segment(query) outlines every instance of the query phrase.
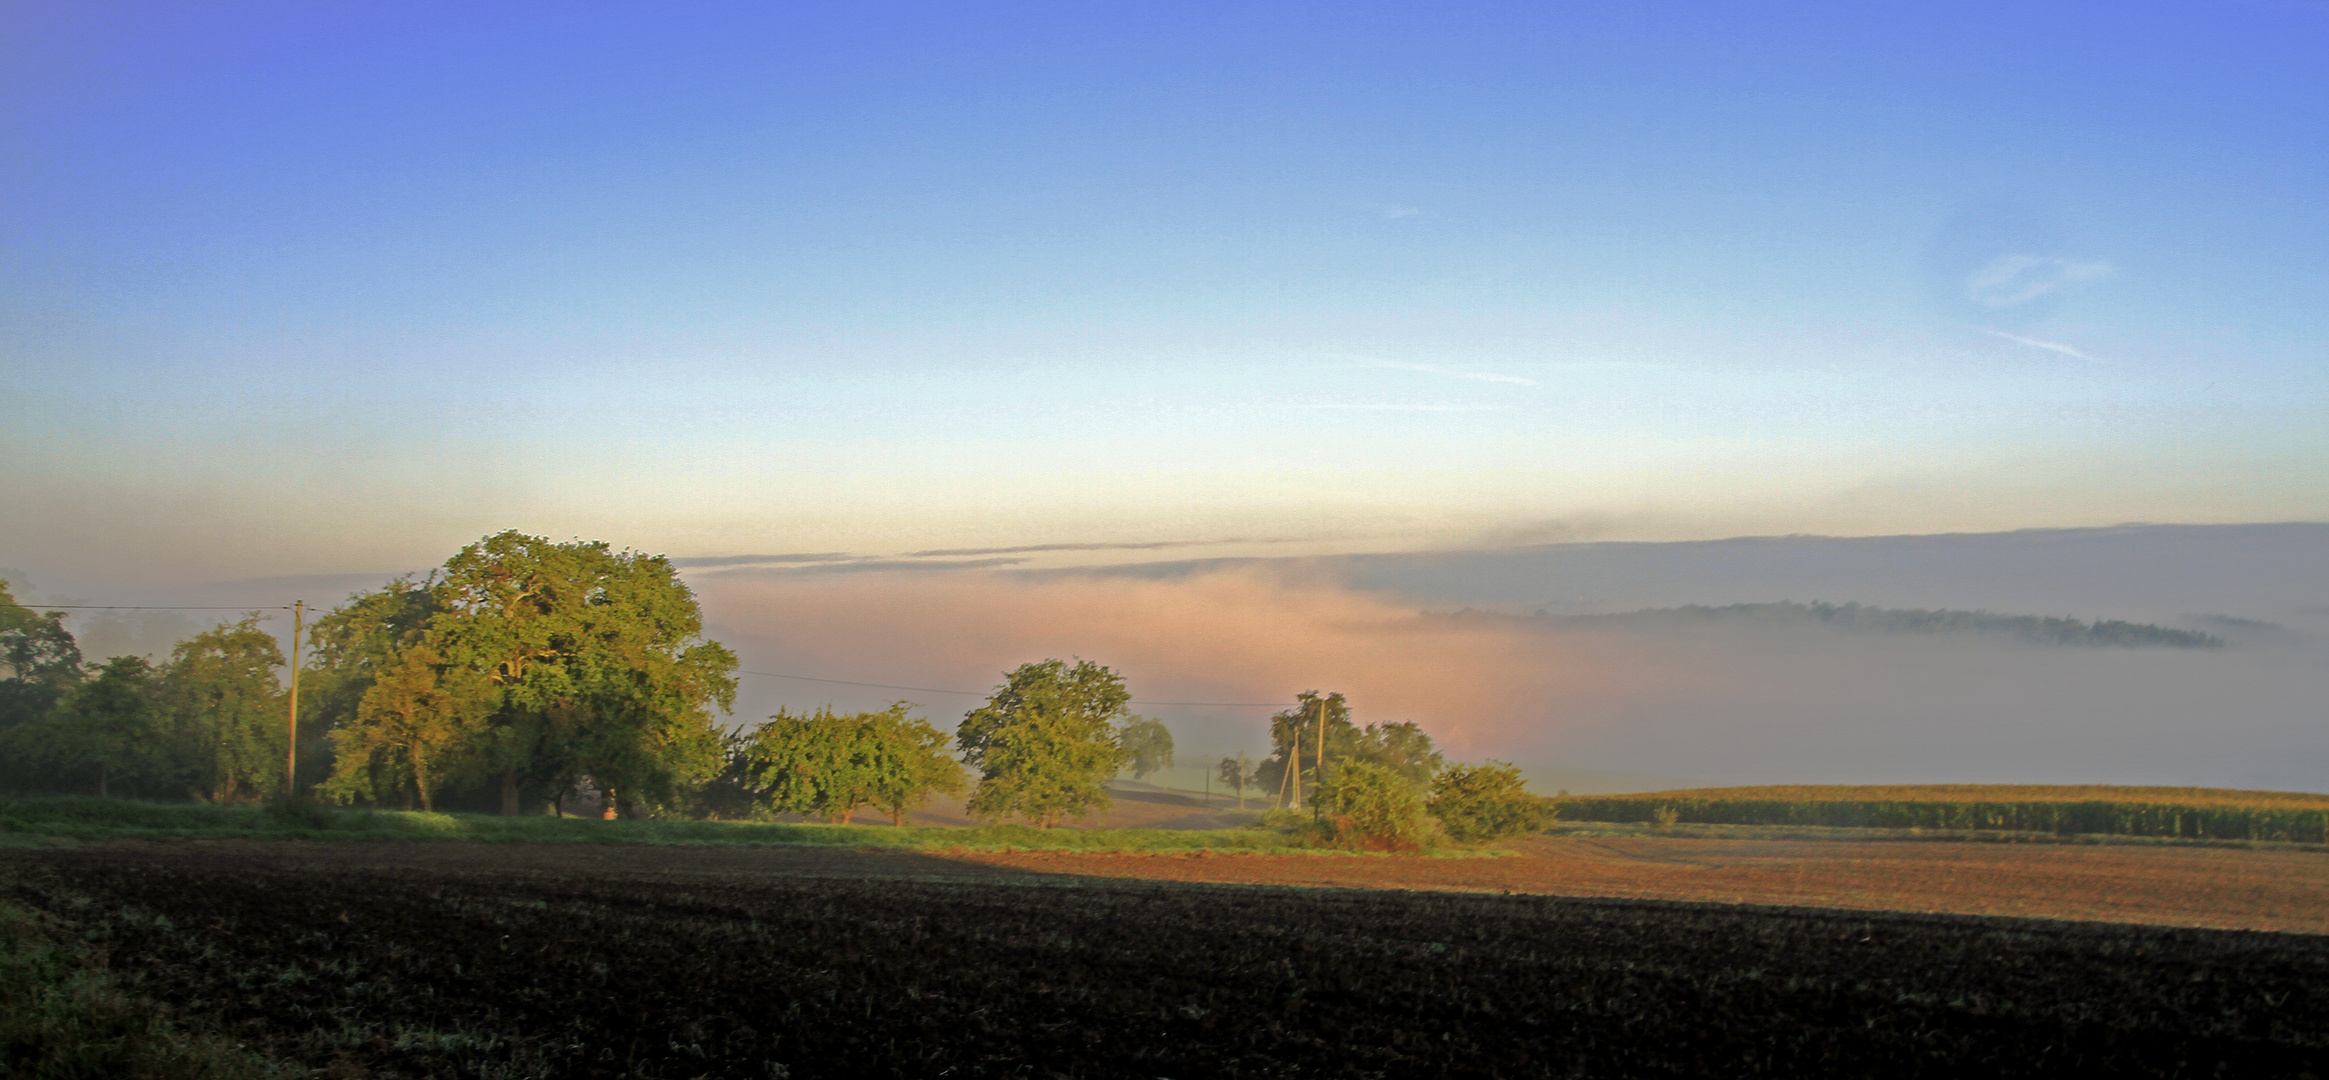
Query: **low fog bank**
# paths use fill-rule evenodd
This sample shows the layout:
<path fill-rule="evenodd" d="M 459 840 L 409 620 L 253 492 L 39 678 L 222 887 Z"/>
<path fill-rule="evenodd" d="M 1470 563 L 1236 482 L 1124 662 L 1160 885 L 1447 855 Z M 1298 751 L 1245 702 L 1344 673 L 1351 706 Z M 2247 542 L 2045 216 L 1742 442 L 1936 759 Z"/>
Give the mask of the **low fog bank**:
<path fill-rule="evenodd" d="M 1847 633 L 1823 626 L 1616 624 L 1600 631 L 1562 620 L 1450 618 L 1389 596 L 1251 566 L 1169 575 L 730 575 L 697 580 L 717 633 L 760 671 L 984 692 L 1017 662 L 1078 654 L 1120 668 L 1142 701 L 1286 702 L 1304 688 L 1345 691 L 1360 722 L 1419 721 L 1458 759 L 1503 758 L 1524 765 L 1542 787 L 1609 791 L 1680 785 L 1808 782 L 2102 782 L 2328 789 L 2329 616 L 2290 612 L 2273 639 L 2214 648 L 2058 646 L 1995 638 Z M 746 677 L 739 716 L 761 717 L 780 704 L 874 705 L 906 698 L 948 724 L 977 698 Z M 1141 706 L 1173 726 L 1184 756 L 1261 751 L 1268 707 Z"/>
<path fill-rule="evenodd" d="M 1904 608 L 1986 609 L 2005 613 L 2113 618 L 2176 625 L 2192 615 L 2223 614 L 2271 620 L 2306 609 L 2329 610 L 2329 523 L 2280 523 L 2247 525 L 2141 525 L 1996 533 L 1854 538 L 1789 536 L 1664 543 L 1571 543 L 1491 550 L 1354 555 L 1299 559 L 1153 563 L 1109 572 L 1161 578 L 1243 568 L 1318 580 L 1435 609 L 1480 608 L 1582 615 L 1679 606 L 1824 600 Z"/>
<path fill-rule="evenodd" d="M 1569 544 L 1499 551 L 1166 563 L 1071 572 L 690 570 L 713 636 L 738 652 L 745 670 L 962 691 L 962 695 L 744 676 L 735 722 L 754 723 L 782 706 L 878 707 L 903 698 L 949 728 L 1017 663 L 1081 655 L 1123 670 L 1139 701 L 1264 704 L 1136 706 L 1172 726 L 1184 760 L 1265 749 L 1264 718 L 1306 688 L 1346 692 L 1360 722 L 1419 721 L 1455 759 L 1516 761 L 1546 790 L 1611 791 L 1707 784 L 1814 782 L 2107 782 L 2329 790 L 2329 524 L 2158 526 L 1870 539 L 1788 537 L 1663 544 Z M 1887 633 L 1775 619 L 1573 618 L 1688 605 L 1768 604 L 1785 600 L 2124 620 L 2204 631 L 2228 642 L 2221 648 L 2044 645 L 2002 635 Z M 393 575 L 382 572 L 193 585 L 167 594 L 20 588 L 17 595 L 48 602 L 282 605 L 299 596 L 322 610 Z M 79 612 L 71 623 L 90 659 L 130 652 L 166 656 L 170 643 L 237 611 Z M 266 626 L 288 642 L 289 612 L 268 611 Z"/>

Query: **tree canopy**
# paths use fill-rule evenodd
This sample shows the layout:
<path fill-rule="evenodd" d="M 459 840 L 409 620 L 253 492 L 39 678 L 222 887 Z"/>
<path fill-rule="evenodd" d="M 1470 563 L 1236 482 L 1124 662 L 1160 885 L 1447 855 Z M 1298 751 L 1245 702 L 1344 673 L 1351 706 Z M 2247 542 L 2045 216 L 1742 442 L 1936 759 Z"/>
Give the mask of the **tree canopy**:
<path fill-rule="evenodd" d="M 957 729 L 956 740 L 966 763 L 981 774 L 967 805 L 972 813 L 987 817 L 1023 816 L 1050 829 L 1064 816 L 1079 818 L 1112 805 L 1103 783 L 1120 769 L 1126 760 L 1115 729 L 1130 697 L 1119 674 L 1101 665 L 1080 660 L 1072 666 L 1055 658 L 1023 665 L 1010 673 L 985 704 L 968 712 Z"/>
<path fill-rule="evenodd" d="M 583 541 L 562 543 L 507 530 L 466 546 L 426 580 L 395 579 L 381 590 L 359 595 L 317 624 L 317 667 L 327 673 L 322 690 L 342 748 L 330 789 L 339 798 L 374 798 L 411 784 L 427 802 L 428 776 L 449 769 L 497 780 L 504 813 L 516 813 L 528 792 L 546 796 L 587 780 L 633 814 L 670 801 L 722 768 L 722 740 L 714 717 L 734 704 L 736 659 L 722 645 L 703 639 L 699 605 L 667 559 Z"/>
<path fill-rule="evenodd" d="M 743 746 L 744 783 L 764 812 L 813 814 L 839 824 L 860 806 L 875 806 L 890 814 L 894 824 L 903 825 L 906 814 L 938 792 L 960 791 L 963 781 L 960 767 L 945 751 L 946 736 L 923 720 L 908 716 L 910 705 L 901 701 L 882 711 L 840 715 L 827 706 L 801 715 L 783 709 L 753 731 Z"/>
<path fill-rule="evenodd" d="M 1136 780 L 1145 780 L 1150 775 L 1173 767 L 1174 740 L 1170 730 L 1157 719 L 1135 715 L 1127 718 L 1118 730 L 1118 741 L 1125 755 L 1126 765 Z"/>

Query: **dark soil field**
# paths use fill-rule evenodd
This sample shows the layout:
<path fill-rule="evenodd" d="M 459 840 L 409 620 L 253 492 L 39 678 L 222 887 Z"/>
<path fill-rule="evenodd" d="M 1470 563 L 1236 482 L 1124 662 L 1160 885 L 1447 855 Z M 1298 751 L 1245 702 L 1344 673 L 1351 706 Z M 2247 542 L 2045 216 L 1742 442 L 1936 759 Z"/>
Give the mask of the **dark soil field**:
<path fill-rule="evenodd" d="M 924 854 L 851 851 L 489 845 L 482 844 L 141 844 L 0 853 L 6 901 L 48 911 L 101 946 L 133 989 L 278 1058 L 340 1076 L 808 1077 L 1681 1076 L 2321 1076 L 2329 1068 L 2329 938 L 2300 934 L 1530 895 L 1263 887 L 1074 876 Z"/>

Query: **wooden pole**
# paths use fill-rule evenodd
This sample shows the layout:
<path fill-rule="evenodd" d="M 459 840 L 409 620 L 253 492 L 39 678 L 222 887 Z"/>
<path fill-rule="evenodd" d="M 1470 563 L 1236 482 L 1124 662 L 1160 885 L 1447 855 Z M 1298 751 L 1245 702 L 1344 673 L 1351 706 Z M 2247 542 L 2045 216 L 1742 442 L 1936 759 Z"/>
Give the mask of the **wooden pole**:
<path fill-rule="evenodd" d="M 296 794 L 296 747 L 302 636 L 303 632 L 304 600 L 298 600 L 294 606 L 295 625 L 292 645 L 288 708 L 287 760 L 286 767 L 287 784 L 285 794 L 286 800 Z"/>
<path fill-rule="evenodd" d="M 1322 696 L 1319 700 L 1319 724 L 1318 745 L 1316 754 L 1318 782 L 1322 784 L 1325 778 L 1324 767 L 1324 757 L 1326 738 L 1326 723 L 1327 719 L 1326 700 Z"/>
<path fill-rule="evenodd" d="M 1300 731 L 1298 723 L 1294 730 L 1293 741 L 1288 766 L 1288 771 L 1292 789 L 1291 809 L 1299 811 L 1302 807 L 1302 783 L 1299 776 L 1301 761 L 1299 739 Z"/>

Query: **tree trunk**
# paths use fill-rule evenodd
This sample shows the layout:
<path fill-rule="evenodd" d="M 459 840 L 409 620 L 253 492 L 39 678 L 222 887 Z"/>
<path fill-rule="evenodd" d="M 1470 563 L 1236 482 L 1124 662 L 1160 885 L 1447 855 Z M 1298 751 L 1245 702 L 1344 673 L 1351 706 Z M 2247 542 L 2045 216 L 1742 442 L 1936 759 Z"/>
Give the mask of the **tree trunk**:
<path fill-rule="evenodd" d="M 893 827 L 904 827 L 908 810 L 901 804 L 892 808 L 891 815 L 893 819 Z"/>
<path fill-rule="evenodd" d="M 602 803 L 602 820 L 617 820 L 617 804 L 616 791 L 609 785 L 601 789 Z"/>
<path fill-rule="evenodd" d="M 519 789 L 514 766 L 509 766 L 503 773 L 501 784 L 501 815 L 507 817 L 519 816 Z"/>
<path fill-rule="evenodd" d="M 423 813 L 433 813 L 433 802 L 427 784 L 421 756 L 415 752 L 412 762 L 415 776 L 415 786 L 418 792 Z"/>

